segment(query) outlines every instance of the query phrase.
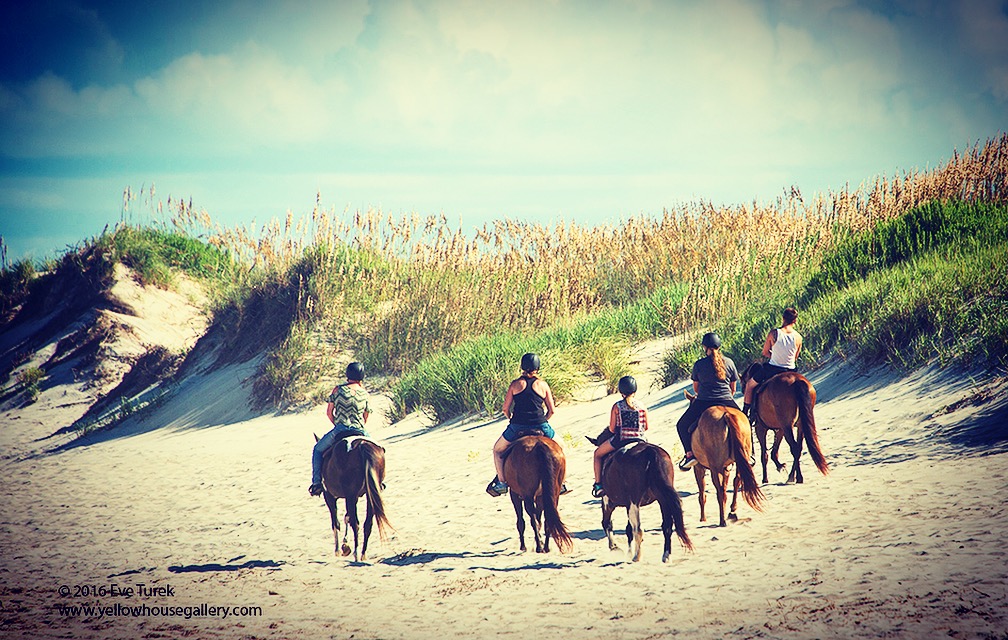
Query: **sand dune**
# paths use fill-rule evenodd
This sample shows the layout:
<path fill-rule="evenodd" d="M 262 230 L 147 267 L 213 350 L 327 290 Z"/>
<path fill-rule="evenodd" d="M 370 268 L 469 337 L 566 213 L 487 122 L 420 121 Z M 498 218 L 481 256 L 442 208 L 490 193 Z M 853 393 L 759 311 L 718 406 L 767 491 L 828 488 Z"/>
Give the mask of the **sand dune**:
<path fill-rule="evenodd" d="M 553 422 L 568 457 L 568 483 L 575 491 L 561 498 L 560 511 L 576 542 L 570 555 L 519 553 L 511 502 L 483 493 L 493 472 L 489 449 L 505 425 L 501 420 L 468 420 L 432 427 L 417 415 L 392 425 L 378 419 L 371 430 L 387 449 L 387 510 L 396 530 L 384 544 L 374 537 L 366 564 L 335 556 L 325 505 L 307 495 L 312 434 L 325 431 L 324 406 L 299 415 L 257 416 L 248 411 L 246 385 L 255 362 L 189 377 L 166 404 L 112 430 L 74 441 L 69 434 L 50 438 L 74 409 L 49 402 L 0 414 L 2 513 L 0 517 L 0 632 L 4 637 L 409 638 L 501 637 L 650 638 L 678 634 L 698 638 L 946 637 L 1003 639 L 1008 621 L 1008 508 L 1003 503 L 1008 474 L 1008 451 L 975 442 L 1005 430 L 1004 379 L 973 380 L 927 369 L 908 377 L 833 364 L 811 375 L 820 393 L 815 417 L 832 474 L 820 476 L 805 454 L 806 484 L 788 485 L 772 470 L 765 513 L 756 513 L 740 502 L 740 522 L 719 529 L 715 519 L 701 525 L 693 474 L 676 476 L 695 553 L 674 545 L 670 563 L 661 564 L 660 514 L 656 505 L 644 509 L 644 558 L 633 564 L 624 551 L 610 553 L 601 530 L 599 501 L 590 497 L 592 448 L 582 436 L 598 433 L 615 398 L 594 387 L 583 391 L 581 401 L 561 405 Z M 682 384 L 641 394 L 652 412 L 652 441 L 681 456 L 673 423 L 685 408 Z M 646 380 L 662 344 L 642 346 L 639 377 Z M 91 615 L 65 607 L 85 604 L 107 608 Z"/>

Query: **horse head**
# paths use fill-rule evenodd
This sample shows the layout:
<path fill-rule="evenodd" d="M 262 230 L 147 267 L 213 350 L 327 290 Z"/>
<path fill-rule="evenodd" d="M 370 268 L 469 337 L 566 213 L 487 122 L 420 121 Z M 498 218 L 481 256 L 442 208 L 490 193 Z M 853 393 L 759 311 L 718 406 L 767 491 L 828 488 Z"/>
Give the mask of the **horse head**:
<path fill-rule="evenodd" d="M 599 435 L 594 438 L 590 436 L 585 436 L 587 440 L 596 446 L 600 445 L 607 440 L 612 437 L 610 432 L 608 428 L 604 428 L 599 434 Z"/>

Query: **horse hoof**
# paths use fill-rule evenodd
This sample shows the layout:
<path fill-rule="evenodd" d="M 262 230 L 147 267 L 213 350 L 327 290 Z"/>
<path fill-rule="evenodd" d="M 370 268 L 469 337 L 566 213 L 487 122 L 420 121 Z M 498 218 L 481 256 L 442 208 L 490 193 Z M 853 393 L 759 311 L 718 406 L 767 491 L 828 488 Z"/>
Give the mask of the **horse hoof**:
<path fill-rule="evenodd" d="M 669 559 L 670 555 L 669 553 L 665 553 L 664 555 L 663 553 L 662 561 L 663 563 L 667 563 Z"/>
<path fill-rule="evenodd" d="M 731 521 L 737 521 L 738 519 L 737 514 L 733 513 L 731 513 L 730 515 L 729 513 L 728 519 Z"/>
<path fill-rule="evenodd" d="M 348 556 L 352 553 L 352 549 L 348 545 L 344 545 L 342 548 L 342 555 L 344 556 Z"/>

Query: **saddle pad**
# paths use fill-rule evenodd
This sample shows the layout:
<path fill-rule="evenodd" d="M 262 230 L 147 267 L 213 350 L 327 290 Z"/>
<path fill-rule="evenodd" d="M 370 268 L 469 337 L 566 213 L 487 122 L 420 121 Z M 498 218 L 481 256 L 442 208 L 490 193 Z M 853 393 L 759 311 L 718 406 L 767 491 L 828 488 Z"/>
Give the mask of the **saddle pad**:
<path fill-rule="evenodd" d="M 383 449 L 385 449 L 381 445 L 372 439 L 365 436 L 356 435 L 352 436 L 349 436 L 344 439 L 345 444 L 347 453 L 351 451 L 354 442 L 361 440 L 370 442 Z"/>
<path fill-rule="evenodd" d="M 633 440 L 626 443 L 618 449 L 613 452 L 616 453 L 621 453 L 625 454 L 629 452 L 632 448 L 641 443 L 646 442 L 642 439 L 640 440 Z"/>

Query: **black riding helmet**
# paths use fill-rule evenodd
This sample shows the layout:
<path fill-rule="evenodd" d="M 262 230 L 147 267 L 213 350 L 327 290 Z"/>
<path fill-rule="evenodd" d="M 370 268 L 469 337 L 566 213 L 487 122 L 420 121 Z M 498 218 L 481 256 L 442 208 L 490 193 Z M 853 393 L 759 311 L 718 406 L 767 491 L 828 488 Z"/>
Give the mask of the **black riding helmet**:
<path fill-rule="evenodd" d="M 623 376 L 618 382 L 618 389 L 620 393 L 625 396 L 631 395 L 637 391 L 637 384 L 635 378 L 629 375 L 627 376 Z"/>
<path fill-rule="evenodd" d="M 521 359 L 521 369 L 525 372 L 529 372 L 538 371 L 540 368 L 540 359 L 538 355 L 534 353 L 525 353 Z"/>
<path fill-rule="evenodd" d="M 709 332 L 704 335 L 702 339 L 702 346 L 709 348 L 716 349 L 721 348 L 721 340 L 717 333 Z"/>
<path fill-rule="evenodd" d="M 364 365 L 360 362 L 355 361 L 350 363 L 347 367 L 346 372 L 346 378 L 351 381 L 362 381 L 364 378 Z"/>

